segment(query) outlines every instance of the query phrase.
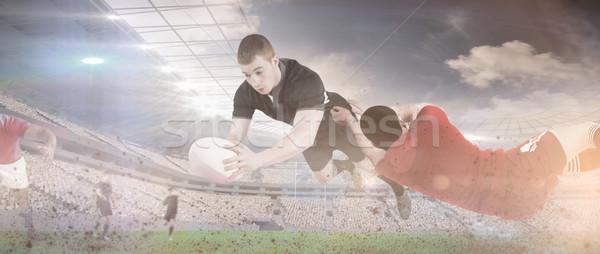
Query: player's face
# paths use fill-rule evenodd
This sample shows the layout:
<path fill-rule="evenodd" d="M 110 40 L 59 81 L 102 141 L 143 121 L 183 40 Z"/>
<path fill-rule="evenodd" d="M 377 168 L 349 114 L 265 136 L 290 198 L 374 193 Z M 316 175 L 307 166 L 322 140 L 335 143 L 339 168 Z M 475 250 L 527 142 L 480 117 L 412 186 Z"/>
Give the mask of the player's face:
<path fill-rule="evenodd" d="M 241 70 L 244 75 L 246 80 L 255 90 L 261 94 L 265 95 L 270 93 L 273 88 L 279 83 L 281 77 L 280 70 L 278 65 L 279 61 L 276 56 L 268 60 L 265 59 L 261 56 L 257 56 L 250 64 L 246 65 L 241 65 Z"/>

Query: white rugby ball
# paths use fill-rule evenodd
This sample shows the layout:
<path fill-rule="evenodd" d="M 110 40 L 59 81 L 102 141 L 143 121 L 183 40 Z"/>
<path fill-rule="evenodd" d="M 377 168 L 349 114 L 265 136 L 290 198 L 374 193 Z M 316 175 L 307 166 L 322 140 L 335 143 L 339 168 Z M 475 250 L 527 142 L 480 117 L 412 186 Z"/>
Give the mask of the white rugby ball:
<path fill-rule="evenodd" d="M 190 148 L 188 157 L 191 167 L 191 173 L 208 179 L 214 182 L 222 183 L 229 182 L 229 178 L 236 170 L 225 171 L 223 161 L 225 159 L 237 156 L 235 152 L 224 147 L 229 145 L 233 146 L 233 143 L 227 140 L 215 137 L 209 137 L 205 138 L 201 138 L 194 142 Z"/>

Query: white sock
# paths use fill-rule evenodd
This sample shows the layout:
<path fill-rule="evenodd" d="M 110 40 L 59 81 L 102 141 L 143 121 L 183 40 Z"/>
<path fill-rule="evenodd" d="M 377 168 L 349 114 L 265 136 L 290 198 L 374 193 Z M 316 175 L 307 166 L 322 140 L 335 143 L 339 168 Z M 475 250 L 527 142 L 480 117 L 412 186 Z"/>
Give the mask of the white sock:
<path fill-rule="evenodd" d="M 577 173 L 581 172 L 580 161 L 579 155 L 577 155 L 577 156 L 567 163 L 567 164 L 564 170 L 563 169 L 563 174 L 568 173 Z"/>
<path fill-rule="evenodd" d="M 556 136 L 564 151 L 568 164 L 574 164 L 571 166 L 574 170 L 576 165 L 578 169 L 578 164 L 575 160 L 577 159 L 577 155 L 582 152 L 588 149 L 595 147 L 593 140 L 594 134 L 600 127 L 600 125 L 592 122 L 586 122 L 561 128 L 549 130 Z M 569 168 L 569 165 L 566 166 L 565 171 Z"/>
<path fill-rule="evenodd" d="M 600 140 L 594 140 L 595 134 L 600 135 L 600 133 L 597 134 L 597 133 L 600 129 L 600 124 L 596 123 L 590 128 L 589 133 L 589 138 L 596 148 L 600 148 L 600 143 L 597 142 Z"/>

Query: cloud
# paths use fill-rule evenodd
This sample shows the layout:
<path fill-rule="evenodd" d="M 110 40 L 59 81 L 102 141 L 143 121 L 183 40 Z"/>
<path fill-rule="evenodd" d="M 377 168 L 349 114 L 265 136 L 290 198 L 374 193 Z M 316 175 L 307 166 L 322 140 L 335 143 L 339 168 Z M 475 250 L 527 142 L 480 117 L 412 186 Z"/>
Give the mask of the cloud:
<path fill-rule="evenodd" d="M 330 53 L 328 54 L 318 55 L 305 59 L 299 59 L 300 63 L 306 66 L 319 74 L 324 84 L 327 91 L 335 92 L 340 94 L 346 98 L 358 98 L 360 89 L 355 89 L 355 85 L 350 82 L 344 83 L 352 70 L 356 69 L 356 67 L 353 63 L 351 55 L 343 53 Z M 298 54 L 301 55 L 313 55 L 311 54 Z"/>
<path fill-rule="evenodd" d="M 456 59 L 451 59 L 444 62 L 451 68 L 457 70 L 460 74 L 462 82 L 480 88 L 486 88 L 492 85 L 506 85 L 518 87 L 528 86 L 537 87 L 558 86 L 572 84 L 588 84 L 597 78 L 598 67 L 589 63 L 568 63 L 551 53 L 536 53 L 534 48 L 529 44 L 518 41 L 511 41 L 497 47 L 491 46 L 480 46 L 471 49 L 468 55 L 461 55 Z"/>
<path fill-rule="evenodd" d="M 546 1 L 544 5 L 540 5 L 545 13 L 552 14 L 547 16 L 548 22 L 552 24 L 552 30 L 555 31 L 568 41 L 574 48 L 578 58 L 583 62 L 596 62 L 600 55 L 600 30 L 598 29 L 600 24 L 596 18 L 597 14 L 598 1 Z"/>
<path fill-rule="evenodd" d="M 449 118 L 469 140 L 483 149 L 512 148 L 529 138 L 542 132 L 556 127 L 565 126 L 579 122 L 600 119 L 600 111 L 597 110 L 598 104 L 593 98 L 583 99 L 576 95 L 550 92 L 546 90 L 539 90 L 528 94 L 519 99 L 497 96 L 490 98 L 490 106 L 481 108 L 472 107 L 462 111 L 456 110 L 449 112 Z"/>
<path fill-rule="evenodd" d="M 519 99 L 508 98 L 497 96 L 490 98 L 490 106 L 482 108 L 471 108 L 461 117 L 473 121 L 480 121 L 487 118 L 507 118 L 514 119 L 526 117 L 532 117 L 549 110 L 558 110 L 562 108 L 570 108 L 571 114 L 574 111 L 582 111 L 586 109 L 582 101 L 574 96 L 563 93 L 553 93 L 546 90 L 538 90 L 524 96 Z"/>

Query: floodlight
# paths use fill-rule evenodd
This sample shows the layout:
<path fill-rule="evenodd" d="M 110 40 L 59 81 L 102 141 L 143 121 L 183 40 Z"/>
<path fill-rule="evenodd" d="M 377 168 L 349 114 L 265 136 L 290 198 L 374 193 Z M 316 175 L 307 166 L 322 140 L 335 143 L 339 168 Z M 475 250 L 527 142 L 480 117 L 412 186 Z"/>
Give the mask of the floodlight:
<path fill-rule="evenodd" d="M 95 57 L 87 57 L 89 58 L 84 58 L 82 61 L 83 63 L 88 64 L 99 64 L 104 62 L 105 61 L 101 58 Z"/>

